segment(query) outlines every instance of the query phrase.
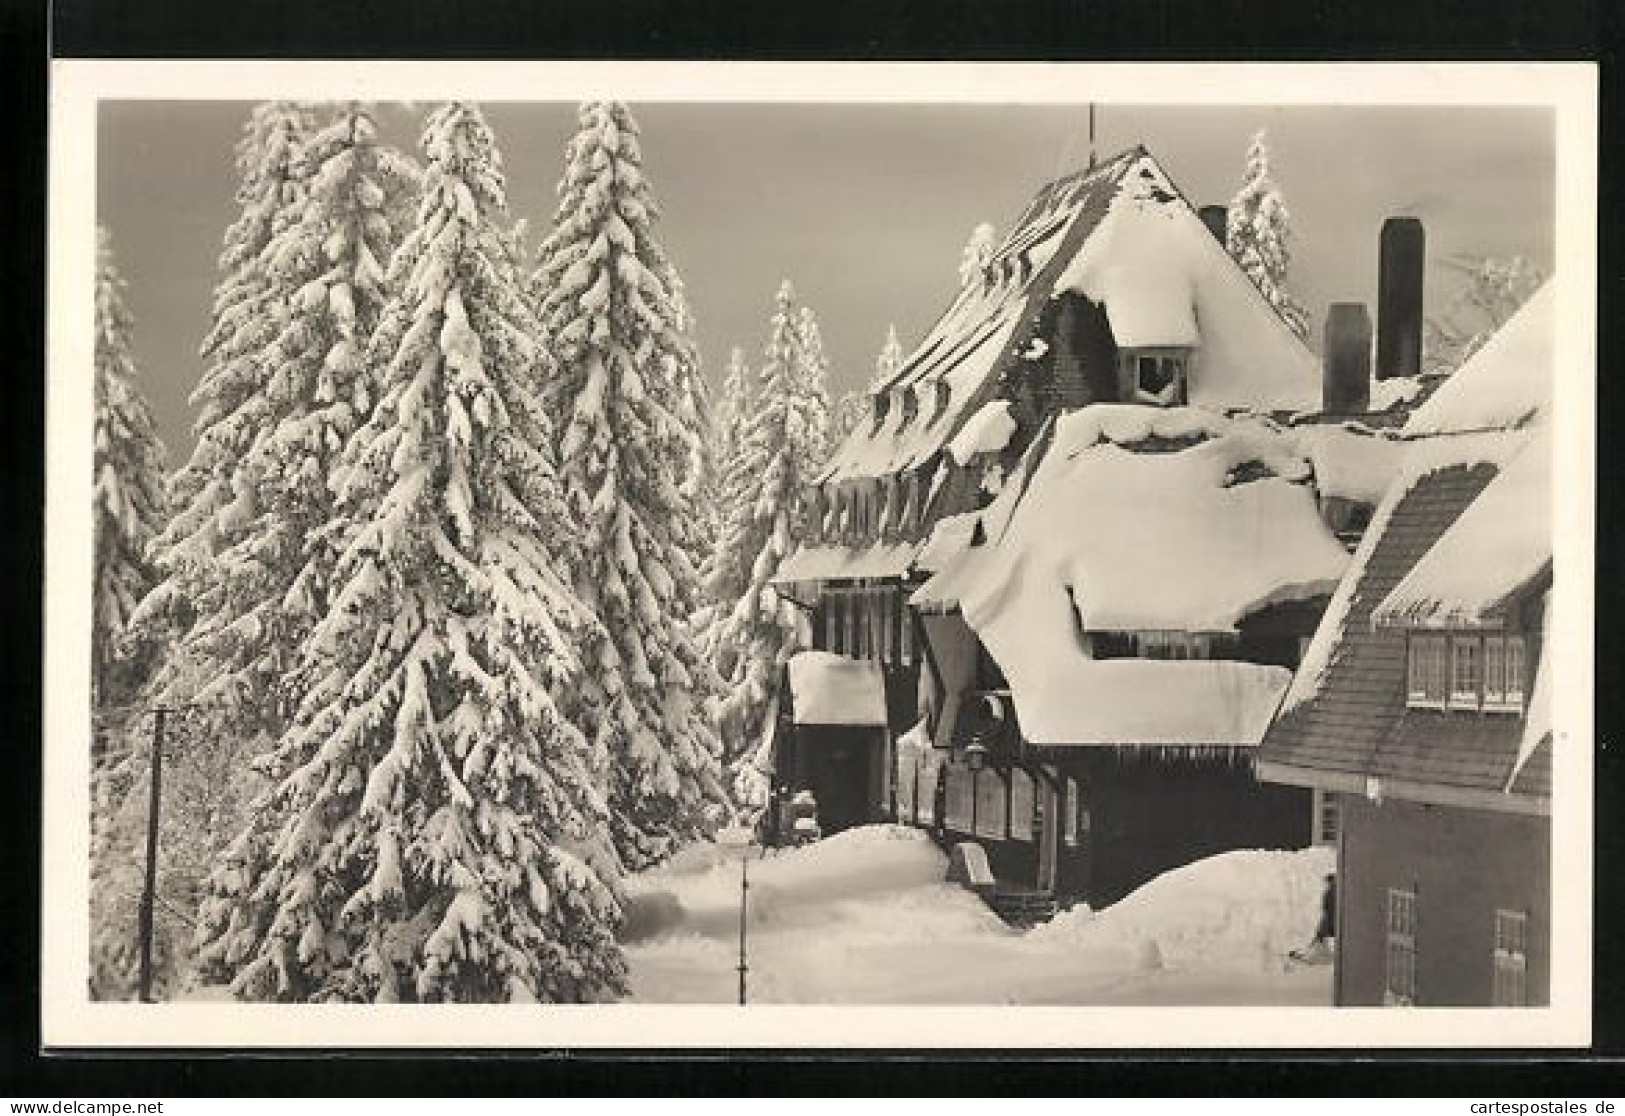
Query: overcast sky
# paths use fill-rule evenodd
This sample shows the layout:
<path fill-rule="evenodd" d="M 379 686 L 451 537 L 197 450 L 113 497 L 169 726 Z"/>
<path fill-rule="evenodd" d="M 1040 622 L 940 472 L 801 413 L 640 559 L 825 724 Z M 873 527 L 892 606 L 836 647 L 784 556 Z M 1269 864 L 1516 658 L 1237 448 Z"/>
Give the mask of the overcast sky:
<path fill-rule="evenodd" d="M 634 104 L 643 132 L 644 164 L 664 213 L 659 230 L 688 288 L 706 372 L 715 383 L 733 344 L 759 356 L 778 282 L 789 277 L 821 321 L 836 395 L 867 382 L 889 322 L 910 349 L 954 295 L 959 254 L 974 224 L 988 220 L 1004 231 L 1041 184 L 1087 164 L 1087 111 L 1078 106 L 720 105 Z M 1328 301 L 1375 301 L 1376 241 L 1382 218 L 1399 213 L 1423 218 L 1429 246 L 1429 298 L 1436 307 L 1450 290 L 1439 261 L 1461 253 L 1522 254 L 1551 269 L 1554 225 L 1554 131 L 1550 110 L 1490 108 L 1104 107 L 1096 111 L 1100 156 L 1144 142 L 1194 204 L 1227 201 L 1239 184 L 1248 137 L 1267 127 L 1274 173 L 1295 219 L 1290 283 L 1319 323 Z M 110 228 L 136 320 L 137 362 L 175 465 L 189 450 L 193 415 L 186 401 L 201 371 L 197 348 L 206 330 L 221 236 L 235 216 L 233 148 L 250 106 L 242 103 L 104 102 L 99 119 L 97 176 L 100 220 Z M 575 106 L 546 103 L 489 105 L 486 110 L 504 155 L 512 213 L 531 220 L 534 245 L 548 222 Z M 386 138 L 415 152 L 424 106 L 380 110 Z"/>

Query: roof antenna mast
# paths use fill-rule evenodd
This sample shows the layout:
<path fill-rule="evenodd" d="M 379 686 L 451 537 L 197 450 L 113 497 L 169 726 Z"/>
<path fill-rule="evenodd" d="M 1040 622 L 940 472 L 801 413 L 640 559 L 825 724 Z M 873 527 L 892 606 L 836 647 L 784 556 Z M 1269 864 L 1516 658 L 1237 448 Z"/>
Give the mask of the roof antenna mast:
<path fill-rule="evenodd" d="M 1095 168 L 1097 163 L 1096 146 L 1096 106 L 1092 101 L 1088 106 L 1088 145 L 1089 151 L 1088 166 L 1091 171 Z"/>

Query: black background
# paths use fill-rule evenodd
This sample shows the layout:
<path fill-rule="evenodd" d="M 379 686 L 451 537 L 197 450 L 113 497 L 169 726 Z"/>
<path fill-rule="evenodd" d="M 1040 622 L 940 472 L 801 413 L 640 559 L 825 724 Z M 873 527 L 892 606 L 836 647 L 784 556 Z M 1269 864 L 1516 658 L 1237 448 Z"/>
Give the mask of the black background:
<path fill-rule="evenodd" d="M 0 555 L 5 563 L 4 632 L 10 652 L 0 686 L 8 732 L 0 735 L 0 912 L 7 921 L 0 942 L 0 1097 L 32 1099 L 217 1095 L 773 1094 L 1400 1095 L 1583 1100 L 1625 1095 L 1620 942 L 1622 748 L 1618 710 L 1622 581 L 1616 460 L 1608 434 L 1620 413 L 1620 329 L 1611 310 L 1623 305 L 1619 233 L 1617 62 L 1625 6 L 1617 0 L 1423 0 L 1243 2 L 1239 0 L 824 0 L 619 0 L 467 2 L 440 0 L 59 0 L 52 12 L 26 0 L 0 0 L 0 322 L 8 359 L 0 367 L 7 420 L 0 424 Z M 1596 890 L 1594 1047 L 1572 1052 L 1123 1052 L 1110 1054 L 1013 1052 L 777 1053 L 447 1053 L 442 1056 L 307 1052 L 300 1055 L 42 1054 L 39 1047 L 38 992 L 43 488 L 45 151 L 47 56 L 67 58 L 515 58 L 1134 61 L 1595 60 L 1602 63 L 1598 393 Z"/>

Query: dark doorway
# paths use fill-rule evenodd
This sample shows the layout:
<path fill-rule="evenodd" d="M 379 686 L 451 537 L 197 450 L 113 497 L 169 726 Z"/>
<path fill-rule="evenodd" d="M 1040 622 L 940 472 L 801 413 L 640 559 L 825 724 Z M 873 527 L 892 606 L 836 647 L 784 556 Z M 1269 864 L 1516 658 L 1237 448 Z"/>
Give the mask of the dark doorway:
<path fill-rule="evenodd" d="M 879 789 L 873 785 L 877 751 L 883 741 L 883 731 L 877 727 L 801 725 L 795 731 L 797 757 L 794 785 L 811 791 L 817 802 L 820 828 L 826 835 L 870 822 L 871 818 L 870 804 L 879 799 Z"/>

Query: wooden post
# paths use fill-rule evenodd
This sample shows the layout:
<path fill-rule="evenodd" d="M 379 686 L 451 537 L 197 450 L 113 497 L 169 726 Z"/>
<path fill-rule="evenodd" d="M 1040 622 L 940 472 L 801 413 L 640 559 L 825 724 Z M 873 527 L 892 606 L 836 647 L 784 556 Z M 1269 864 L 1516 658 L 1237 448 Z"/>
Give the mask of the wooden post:
<path fill-rule="evenodd" d="M 145 1003 L 154 1002 L 151 993 L 158 836 L 161 793 L 162 762 L 166 709 L 161 707 L 154 710 L 153 734 L 149 786 L 149 811 L 147 831 L 145 877 L 139 912 L 138 928 L 140 949 L 139 1000 Z"/>
<path fill-rule="evenodd" d="M 743 1007 L 747 1002 L 747 976 L 748 972 L 747 947 L 748 894 L 749 888 L 748 873 L 749 847 L 748 843 L 744 848 L 741 864 L 741 889 L 739 931 L 738 1002 Z"/>

